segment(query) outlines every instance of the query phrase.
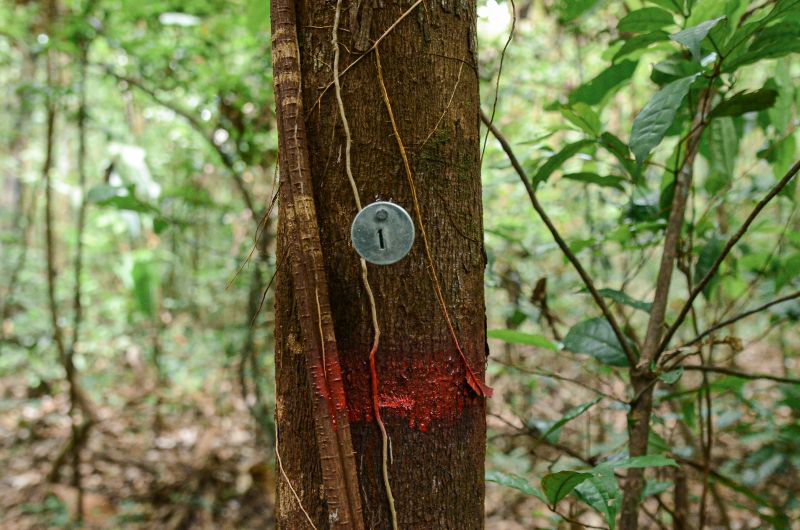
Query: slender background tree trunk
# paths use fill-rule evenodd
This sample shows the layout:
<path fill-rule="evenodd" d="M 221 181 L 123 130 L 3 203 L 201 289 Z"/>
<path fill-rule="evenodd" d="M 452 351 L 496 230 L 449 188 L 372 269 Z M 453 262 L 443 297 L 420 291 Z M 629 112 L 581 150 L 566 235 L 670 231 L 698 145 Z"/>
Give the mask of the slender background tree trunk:
<path fill-rule="evenodd" d="M 466 383 L 467 370 L 456 348 L 437 301 L 404 168 L 377 77 L 374 51 L 369 53 L 342 76 L 342 95 L 352 134 L 352 169 L 363 204 L 388 199 L 406 208 L 416 220 L 417 240 L 407 258 L 392 266 L 369 266 L 369 280 L 374 292 L 382 335 L 377 357 L 381 413 L 391 441 L 390 481 L 398 514 L 399 529 L 483 529 L 485 403 Z M 479 156 L 479 120 L 474 1 L 447 1 L 418 6 L 379 43 L 385 84 L 414 177 L 421 212 L 449 314 L 472 370 L 483 380 L 486 354 L 483 278 L 484 262 Z M 297 3 L 304 101 L 316 205 L 335 328 L 343 372 L 366 528 L 392 528 L 381 470 L 381 434 L 373 416 L 369 356 L 373 336 L 367 298 L 360 277 L 359 259 L 350 242 L 350 225 L 357 211 L 344 166 L 345 139 L 332 87 L 314 104 L 332 80 L 333 47 L 330 41 L 336 3 L 310 1 Z M 328 528 L 328 516 L 321 493 L 321 469 L 314 434 L 310 389 L 299 344 L 299 329 L 288 267 L 281 267 L 277 281 L 276 312 L 277 425 L 283 470 L 318 528 Z M 340 71 L 359 58 L 414 2 L 387 2 L 380 8 L 366 1 L 342 3 Z M 308 523 L 285 479 L 280 479 L 278 517 L 281 529 L 308 528 Z M 286 223 L 279 223 L 279 258 L 287 247 Z"/>

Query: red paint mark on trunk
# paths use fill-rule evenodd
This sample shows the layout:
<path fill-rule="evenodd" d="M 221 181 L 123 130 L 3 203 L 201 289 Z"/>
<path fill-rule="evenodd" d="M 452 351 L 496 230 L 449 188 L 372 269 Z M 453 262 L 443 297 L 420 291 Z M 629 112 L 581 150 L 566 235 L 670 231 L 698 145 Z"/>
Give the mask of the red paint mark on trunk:
<path fill-rule="evenodd" d="M 451 421 L 457 419 L 466 408 L 481 405 L 484 399 L 476 395 L 466 381 L 464 366 L 460 361 L 457 352 L 431 355 L 424 359 L 382 359 L 377 369 L 379 377 L 378 400 L 381 416 L 385 418 L 399 417 L 408 420 L 408 427 L 426 432 L 433 422 Z M 357 360 L 349 355 L 342 358 L 348 413 L 350 423 L 375 421 L 373 396 L 371 391 L 369 363 L 367 357 Z"/>

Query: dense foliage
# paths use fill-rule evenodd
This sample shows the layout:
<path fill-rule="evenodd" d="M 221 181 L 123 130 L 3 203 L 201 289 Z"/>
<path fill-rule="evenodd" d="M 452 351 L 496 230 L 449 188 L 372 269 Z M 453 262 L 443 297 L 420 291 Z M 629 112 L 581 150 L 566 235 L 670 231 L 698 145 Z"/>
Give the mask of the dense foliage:
<path fill-rule="evenodd" d="M 800 0 L 517 1 L 513 3 L 478 2 L 483 109 L 491 126 L 483 156 L 487 307 L 492 350 L 487 377 L 496 394 L 488 403 L 487 528 L 619 527 L 626 494 L 647 527 L 788 528 L 800 517 L 800 364 L 796 323 L 800 315 L 800 226 L 796 180 L 800 30 Z M 0 524 L 15 528 L 84 524 L 110 527 L 260 527 L 270 526 L 275 480 L 270 279 L 281 260 L 275 254 L 274 174 L 277 157 L 267 4 L 260 1 L 3 0 L 0 4 L 0 180 L 0 273 Z M 631 425 L 636 412 L 646 413 L 649 432 Z M 628 428 L 643 434 L 643 455 Z"/>

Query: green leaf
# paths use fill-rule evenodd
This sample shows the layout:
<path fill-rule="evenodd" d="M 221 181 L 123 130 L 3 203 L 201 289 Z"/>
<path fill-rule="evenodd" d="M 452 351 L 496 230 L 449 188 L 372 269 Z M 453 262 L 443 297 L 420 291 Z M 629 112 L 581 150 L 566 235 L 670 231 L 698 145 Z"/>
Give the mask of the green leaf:
<path fill-rule="evenodd" d="M 695 284 L 699 283 L 710 270 L 716 260 L 720 255 L 724 246 L 723 240 L 715 236 L 706 243 L 701 250 L 695 267 L 693 280 Z M 713 278 L 702 292 L 707 299 L 709 297 L 718 278 Z"/>
<path fill-rule="evenodd" d="M 800 277 L 800 253 L 795 253 L 782 260 L 782 266 L 779 270 L 775 279 L 775 288 L 776 292 Z"/>
<path fill-rule="evenodd" d="M 246 14 L 247 20 L 247 29 L 252 35 L 256 36 L 263 31 L 267 31 L 269 27 L 270 5 L 270 0 L 247 0 L 247 10 Z"/>
<path fill-rule="evenodd" d="M 728 60 L 723 63 L 723 71 L 732 72 L 740 67 L 766 59 L 780 58 L 791 53 L 800 52 L 800 24 L 796 21 L 785 21 L 766 28 L 756 33 L 756 37 L 745 52 L 735 54 Z"/>
<path fill-rule="evenodd" d="M 680 379 L 684 372 L 683 366 L 665 373 L 659 374 L 659 379 L 664 382 L 671 385 L 675 383 Z"/>
<path fill-rule="evenodd" d="M 583 321 L 571 328 L 564 340 L 564 346 L 567 350 L 577 353 L 590 355 L 602 363 L 613 366 L 628 366 L 628 360 L 610 325 L 605 318 L 598 317 Z"/>
<path fill-rule="evenodd" d="M 501 340 L 508 343 L 515 344 L 520 344 L 533 346 L 548 349 L 552 351 L 558 351 L 558 347 L 546 338 L 540 335 L 531 334 L 515 330 L 505 329 L 488 330 L 487 337 L 489 338 Z"/>
<path fill-rule="evenodd" d="M 777 91 L 773 89 L 761 89 L 754 92 L 740 92 L 728 99 L 718 104 L 709 115 L 710 118 L 729 116 L 738 116 L 750 112 L 758 111 L 770 108 L 774 105 L 778 95 Z"/>
<path fill-rule="evenodd" d="M 149 317 L 154 317 L 156 312 L 155 295 L 155 276 L 153 263 L 150 258 L 138 258 L 134 263 L 131 271 L 131 275 L 133 282 L 133 289 L 138 309 L 140 312 Z"/>
<path fill-rule="evenodd" d="M 591 473 L 585 473 L 570 471 L 561 471 L 556 473 L 548 474 L 542 478 L 541 485 L 549 505 L 554 507 L 557 503 L 572 492 L 579 484 L 592 477 Z"/>
<path fill-rule="evenodd" d="M 613 65 L 608 68 L 589 81 L 579 86 L 569 94 L 568 100 L 571 105 L 580 102 L 585 103 L 592 106 L 600 104 L 610 94 L 614 92 L 632 77 L 638 63 L 635 61 L 629 61 L 625 60 Z"/>
<path fill-rule="evenodd" d="M 671 11 L 677 14 L 680 14 L 684 0 L 647 0 L 651 3 Z"/>
<path fill-rule="evenodd" d="M 615 176 L 602 176 L 595 173 L 587 172 L 580 172 L 578 173 L 564 174 L 561 178 L 587 183 L 596 184 L 603 187 L 609 187 L 617 189 L 621 191 L 626 191 L 622 184 L 627 181 L 623 177 Z"/>
<path fill-rule="evenodd" d="M 566 23 L 571 22 L 584 14 L 594 7 L 598 2 L 598 0 L 562 0 L 558 5 L 559 21 L 562 23 Z"/>
<path fill-rule="evenodd" d="M 650 303 L 634 299 L 625 293 L 621 291 L 608 288 L 603 288 L 598 290 L 599 294 L 604 297 L 613 300 L 618 303 L 649 313 L 652 307 L 652 303 Z"/>
<path fill-rule="evenodd" d="M 621 165 L 627 172 L 635 183 L 639 181 L 641 174 L 640 168 L 631 157 L 628 145 L 614 135 L 608 132 L 604 132 L 600 137 L 600 144 L 619 161 Z"/>
<path fill-rule="evenodd" d="M 622 497 L 617 481 L 611 468 L 596 468 L 592 472 L 592 477 L 578 485 L 573 492 L 574 496 L 594 509 L 603 516 L 610 530 L 615 530 L 616 518 L 621 505 Z"/>
<path fill-rule="evenodd" d="M 688 77 L 682 78 L 667 85 L 653 96 L 653 97 L 635 118 L 631 135 L 630 146 L 638 163 L 642 164 L 649 154 L 662 140 L 673 121 L 678 109 L 698 74 L 694 74 Z"/>
<path fill-rule="evenodd" d="M 562 418 L 553 423 L 541 437 L 552 442 L 557 442 L 561 427 L 562 427 L 588 410 L 600 401 L 603 397 L 599 397 L 591 401 L 582 404 L 567 411 Z M 552 440 L 550 436 L 555 433 L 556 435 Z"/>
<path fill-rule="evenodd" d="M 148 213 L 157 212 L 157 209 L 135 197 L 130 189 L 121 187 L 106 185 L 99 185 L 90 189 L 87 193 L 87 202 L 122 210 L 134 211 L 141 213 Z"/>
<path fill-rule="evenodd" d="M 537 171 L 533 178 L 533 184 L 535 186 L 547 180 L 549 176 L 570 158 L 584 148 L 595 143 L 587 139 L 572 143 L 567 145 L 560 151 L 549 158 Z"/>
<path fill-rule="evenodd" d="M 672 487 L 673 483 L 668 481 L 661 482 L 657 481 L 647 481 L 644 489 L 642 495 L 643 500 L 648 497 L 662 493 L 668 490 Z"/>
<path fill-rule="evenodd" d="M 643 34 L 637 35 L 627 40 L 619 50 L 615 54 L 612 59 L 612 62 L 616 62 L 619 59 L 623 58 L 636 51 L 647 48 L 653 43 L 667 41 L 670 36 L 667 32 L 661 31 L 660 30 Z"/>
<path fill-rule="evenodd" d="M 734 177 L 735 170 L 739 147 L 739 140 L 733 118 L 729 117 L 722 117 L 712 120 L 707 129 L 707 134 L 703 137 L 701 147 L 702 152 L 709 162 L 709 174 L 704 184 L 705 190 L 712 194 L 718 193 L 727 187 Z"/>
<path fill-rule="evenodd" d="M 156 235 L 160 234 L 164 232 L 170 225 L 169 221 L 162 217 L 158 217 L 153 220 L 153 230 Z"/>
<path fill-rule="evenodd" d="M 647 7 L 633 11 L 619 21 L 617 28 L 620 33 L 639 33 L 658 30 L 670 25 L 674 24 L 674 19 L 672 14 L 665 10 L 657 7 Z"/>
<path fill-rule="evenodd" d="M 703 67 L 696 62 L 686 60 L 682 56 L 676 55 L 657 63 L 653 67 L 650 77 L 653 82 L 662 87 L 669 83 L 695 74 L 699 74 L 703 72 Z"/>
<path fill-rule="evenodd" d="M 723 16 L 707 21 L 674 34 L 669 38 L 687 47 L 690 51 L 695 60 L 699 63 L 702 59 L 701 48 L 701 44 L 713 27 L 726 18 L 727 17 Z"/>
<path fill-rule="evenodd" d="M 531 486 L 524 478 L 514 474 L 509 474 L 494 470 L 490 470 L 485 473 L 485 481 L 496 483 L 506 487 L 514 489 L 527 495 L 536 497 L 546 503 L 549 502 L 541 491 Z"/>
<path fill-rule="evenodd" d="M 578 102 L 567 108 L 562 108 L 561 113 L 565 118 L 591 136 L 595 137 L 599 135 L 601 130 L 601 125 L 599 116 L 585 103 Z"/>
<path fill-rule="evenodd" d="M 649 467 L 662 467 L 669 466 L 678 467 L 678 464 L 674 460 L 663 455 L 647 455 L 629 458 L 613 463 L 610 465 L 615 469 L 646 468 Z"/>

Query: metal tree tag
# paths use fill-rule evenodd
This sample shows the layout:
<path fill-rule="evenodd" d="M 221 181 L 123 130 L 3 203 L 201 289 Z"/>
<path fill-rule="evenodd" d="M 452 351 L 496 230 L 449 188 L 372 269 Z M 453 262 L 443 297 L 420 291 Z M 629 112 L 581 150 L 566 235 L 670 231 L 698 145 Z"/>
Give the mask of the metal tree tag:
<path fill-rule="evenodd" d="M 398 205 L 390 202 L 378 201 L 365 206 L 356 216 L 351 227 L 351 236 L 354 248 L 360 256 L 370 263 L 381 265 L 388 265 L 398 262 L 407 255 L 411 248 L 415 238 L 415 231 L 413 222 L 407 211 Z"/>

